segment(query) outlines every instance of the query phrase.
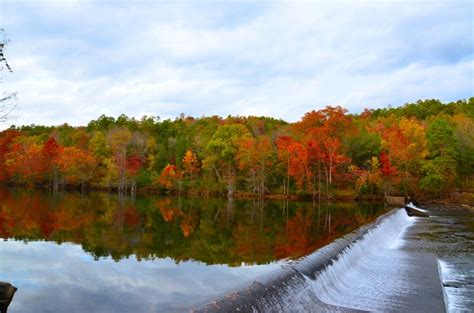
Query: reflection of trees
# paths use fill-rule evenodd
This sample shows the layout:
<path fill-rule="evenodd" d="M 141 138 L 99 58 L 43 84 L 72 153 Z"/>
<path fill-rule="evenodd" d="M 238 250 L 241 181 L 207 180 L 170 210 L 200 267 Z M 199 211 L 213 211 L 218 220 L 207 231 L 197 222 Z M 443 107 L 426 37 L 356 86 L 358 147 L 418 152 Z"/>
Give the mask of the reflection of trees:
<path fill-rule="evenodd" d="M 233 232 L 233 239 L 235 243 L 234 252 L 240 262 L 253 263 L 257 260 L 261 262 L 273 259 L 273 248 L 274 234 L 272 224 L 266 225 L 265 204 L 262 200 L 254 200 L 249 206 L 251 207 L 246 211 L 244 217 L 238 219 Z"/>
<path fill-rule="evenodd" d="M 296 258 L 308 254 L 356 228 L 372 220 L 383 211 L 380 206 L 376 209 L 372 206 L 360 206 L 355 203 L 335 203 L 327 202 L 323 203 L 319 202 L 313 202 L 312 205 L 306 204 L 301 204 L 295 208 L 286 207 L 286 229 L 280 228 L 275 246 L 275 254 L 276 258 Z"/>
<path fill-rule="evenodd" d="M 156 198 L 130 198 L 123 195 L 91 194 L 84 196 L 73 193 L 59 193 L 55 195 L 37 191 L 11 190 L 0 189 L 0 237 L 25 240 L 36 240 L 43 239 L 58 242 L 71 242 L 79 244 L 96 258 L 110 256 L 117 261 L 125 257 L 134 256 L 138 259 L 170 257 L 178 262 L 190 259 L 198 260 L 210 264 L 220 264 L 239 265 L 243 262 L 250 264 L 257 263 L 266 263 L 283 258 L 295 258 L 309 253 L 339 236 L 372 219 L 380 210 L 348 204 L 309 203 L 275 202 L 259 200 L 246 201 L 214 199 Z"/>

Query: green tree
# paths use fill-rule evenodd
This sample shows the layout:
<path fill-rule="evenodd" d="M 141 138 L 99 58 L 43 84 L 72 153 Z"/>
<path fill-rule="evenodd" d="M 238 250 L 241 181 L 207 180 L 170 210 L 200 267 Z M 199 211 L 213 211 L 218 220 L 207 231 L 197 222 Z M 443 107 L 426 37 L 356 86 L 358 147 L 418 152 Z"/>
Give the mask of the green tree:
<path fill-rule="evenodd" d="M 351 159 L 354 164 L 360 167 L 366 167 L 367 164 L 369 164 L 373 157 L 379 155 L 381 151 L 381 137 L 378 133 L 374 132 L 370 132 L 363 128 L 356 135 L 348 138 L 347 143 L 347 147 L 348 149 L 347 154 Z"/>
<path fill-rule="evenodd" d="M 423 190 L 428 191 L 438 196 L 443 194 L 452 189 L 455 184 L 457 176 L 457 168 L 458 146 L 457 139 L 454 134 L 454 128 L 445 115 L 441 115 L 434 118 L 429 125 L 426 134 L 430 156 L 430 159 L 425 162 L 422 168 L 424 175 L 420 181 L 420 186 Z"/>
<path fill-rule="evenodd" d="M 469 181 L 474 174 L 474 119 L 462 114 L 458 114 L 453 116 L 452 120 L 455 126 L 454 130 L 454 134 L 456 139 L 457 145 L 457 149 L 459 153 L 458 160 L 458 172 L 460 175 L 464 184 L 469 187 Z M 473 105 L 474 108 L 474 102 Z"/>
<path fill-rule="evenodd" d="M 236 155 L 239 148 L 239 141 L 246 138 L 251 138 L 250 132 L 242 124 L 227 124 L 219 127 L 205 148 L 205 157 L 202 163 L 204 169 L 214 171 L 220 182 L 225 181 L 227 184 L 227 191 L 228 197 L 232 197 L 234 191 L 236 170 L 237 168 L 236 159 Z"/>
<path fill-rule="evenodd" d="M 454 129 L 453 125 L 449 122 L 447 118 L 443 116 L 439 116 L 432 121 L 428 127 L 427 132 L 427 136 L 428 146 L 430 153 L 430 157 L 447 156 L 453 158 L 457 157 L 458 152 L 457 149 L 457 140 L 454 134 Z"/>
<path fill-rule="evenodd" d="M 453 188 L 455 182 L 456 176 L 456 162 L 450 156 L 444 155 L 446 156 L 439 156 L 433 159 L 426 161 L 422 168 L 424 176 L 420 181 L 420 187 L 424 190 L 438 196 L 442 195 Z"/>

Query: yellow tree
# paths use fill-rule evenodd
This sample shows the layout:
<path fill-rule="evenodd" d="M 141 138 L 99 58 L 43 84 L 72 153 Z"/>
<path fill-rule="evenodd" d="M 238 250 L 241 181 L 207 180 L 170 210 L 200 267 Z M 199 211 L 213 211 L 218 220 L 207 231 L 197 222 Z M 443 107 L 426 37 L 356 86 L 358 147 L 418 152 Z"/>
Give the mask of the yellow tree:
<path fill-rule="evenodd" d="M 106 187 L 110 189 L 113 185 L 118 179 L 118 173 L 119 171 L 116 163 L 113 158 L 109 157 L 111 158 L 105 158 L 102 160 L 101 181 L 101 185 Z"/>
<path fill-rule="evenodd" d="M 150 136 L 146 141 L 145 146 L 145 153 L 147 165 L 148 165 L 147 168 L 149 171 L 153 171 L 155 167 L 156 156 L 155 156 L 158 150 L 158 146 L 156 142 L 155 138 L 154 138 Z"/>
<path fill-rule="evenodd" d="M 424 159 L 428 154 L 427 144 L 426 133 L 424 125 L 415 119 L 402 118 L 399 123 L 399 126 L 403 135 L 407 138 L 407 144 L 404 148 L 400 153 L 400 161 L 405 168 L 406 166 L 406 171 L 409 171 L 413 173 L 417 173 L 419 166 L 419 161 Z"/>
<path fill-rule="evenodd" d="M 382 174 L 381 165 L 378 158 L 374 156 L 367 164 L 367 169 L 363 168 L 360 168 L 355 165 L 351 165 L 349 169 L 351 173 L 357 177 L 356 184 L 357 191 L 354 198 L 357 198 L 359 194 L 363 187 L 368 188 L 372 197 L 374 190 L 374 186 L 378 189 L 382 188 L 383 179 Z"/>
<path fill-rule="evenodd" d="M 117 165 L 119 181 L 118 190 L 123 193 L 126 189 L 126 168 L 127 152 L 127 148 L 130 143 L 132 139 L 132 134 L 129 129 L 125 128 L 115 128 L 110 130 L 108 134 L 107 140 L 113 152 L 114 158 Z"/>
<path fill-rule="evenodd" d="M 194 178 L 199 174 L 200 170 L 200 165 L 199 161 L 196 156 L 191 150 L 187 150 L 183 158 L 182 163 L 184 169 L 184 173 L 190 177 L 191 183 L 194 183 Z"/>
<path fill-rule="evenodd" d="M 424 125 L 414 118 L 408 119 L 403 117 L 399 122 L 399 128 L 404 139 L 403 141 L 405 144 L 398 149 L 393 151 L 393 155 L 395 156 L 394 162 L 399 168 L 404 189 L 406 195 L 407 189 L 411 189 L 416 185 L 416 181 L 415 177 L 419 177 L 421 173 L 421 166 L 422 162 L 428 155 L 426 133 Z"/>
<path fill-rule="evenodd" d="M 96 158 L 105 158 L 109 156 L 111 152 L 109 147 L 108 147 L 106 138 L 103 132 L 95 132 L 89 141 L 88 148 L 91 152 Z"/>

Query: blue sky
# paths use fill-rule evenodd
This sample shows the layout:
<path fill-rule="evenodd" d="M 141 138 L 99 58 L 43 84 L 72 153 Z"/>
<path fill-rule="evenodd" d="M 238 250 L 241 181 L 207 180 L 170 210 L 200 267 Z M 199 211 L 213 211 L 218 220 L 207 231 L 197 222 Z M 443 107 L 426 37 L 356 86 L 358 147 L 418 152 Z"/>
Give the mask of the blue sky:
<path fill-rule="evenodd" d="M 353 112 L 359 112 L 364 108 L 395 106 L 420 99 L 433 98 L 450 101 L 473 96 L 474 48 L 473 1 L 288 1 L 284 2 L 258 1 L 165 1 L 18 1 L 0 0 L 0 27 L 4 28 L 11 41 L 5 53 L 15 73 L 4 77 L 1 91 L 17 91 L 19 108 L 15 124 L 62 124 L 83 125 L 103 114 L 117 116 L 123 113 L 137 118 L 146 115 L 174 118 L 181 113 L 194 116 L 211 115 L 267 115 L 295 122 L 307 111 L 330 105 L 341 105 Z"/>

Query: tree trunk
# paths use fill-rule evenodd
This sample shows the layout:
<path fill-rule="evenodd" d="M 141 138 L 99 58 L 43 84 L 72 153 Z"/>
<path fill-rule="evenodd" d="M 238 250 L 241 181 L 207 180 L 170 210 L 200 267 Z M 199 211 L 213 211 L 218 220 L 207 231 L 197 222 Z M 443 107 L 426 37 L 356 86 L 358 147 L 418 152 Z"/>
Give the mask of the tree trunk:
<path fill-rule="evenodd" d="M 229 168 L 228 172 L 227 185 L 228 192 L 227 196 L 228 198 L 232 198 L 234 193 L 234 178 L 235 174 L 234 172 L 235 170 L 233 168 Z"/>
<path fill-rule="evenodd" d="M 289 179 L 290 173 L 289 175 L 290 167 L 290 159 L 288 155 L 287 172 L 287 186 L 286 191 L 287 193 L 286 195 L 288 198 L 289 194 Z"/>
<path fill-rule="evenodd" d="M 59 171 L 57 165 L 53 165 L 53 190 L 56 191 L 58 190 L 59 184 Z"/>
<path fill-rule="evenodd" d="M 136 196 L 136 183 L 135 179 L 133 179 L 131 185 L 130 193 L 132 197 Z"/>
<path fill-rule="evenodd" d="M 321 162 L 322 161 L 318 160 L 318 185 L 319 185 L 318 187 L 319 199 L 321 199 Z"/>

